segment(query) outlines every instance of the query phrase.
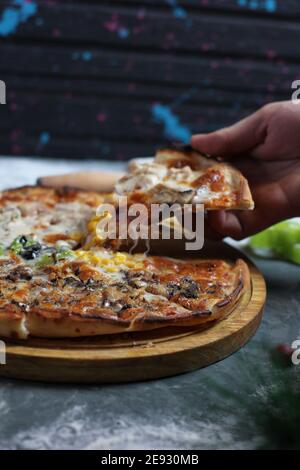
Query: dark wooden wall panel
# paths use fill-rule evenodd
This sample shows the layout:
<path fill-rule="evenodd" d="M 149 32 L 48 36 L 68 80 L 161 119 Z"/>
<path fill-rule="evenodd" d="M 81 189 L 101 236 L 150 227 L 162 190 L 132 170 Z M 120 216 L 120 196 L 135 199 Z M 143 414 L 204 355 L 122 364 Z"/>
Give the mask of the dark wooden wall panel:
<path fill-rule="evenodd" d="M 300 2 L 293 0 L 209 0 L 165 1 L 151 0 L 97 1 L 0 1 L 0 78 L 7 83 L 7 105 L 0 106 L 0 153 L 77 157 L 92 157 L 122 159 L 153 153 L 154 148 L 167 140 L 187 140 L 193 131 L 210 131 L 238 120 L 267 102 L 291 98 L 291 82 L 300 78 L 299 60 L 300 52 Z M 6 20 L 8 11 L 17 13 L 13 23 Z"/>

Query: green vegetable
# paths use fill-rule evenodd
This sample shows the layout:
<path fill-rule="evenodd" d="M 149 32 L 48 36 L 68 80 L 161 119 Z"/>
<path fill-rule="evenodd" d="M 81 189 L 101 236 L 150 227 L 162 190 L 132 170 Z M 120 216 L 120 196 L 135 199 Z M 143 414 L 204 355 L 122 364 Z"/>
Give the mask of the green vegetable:
<path fill-rule="evenodd" d="M 296 263 L 300 264 L 300 223 L 295 220 L 288 220 L 280 223 L 250 238 L 249 246 L 258 254 L 272 254 Z"/>
<path fill-rule="evenodd" d="M 21 237 L 17 237 L 12 243 L 9 248 L 17 254 L 19 254 L 23 248 L 23 245 L 20 240 L 21 240 Z"/>
<path fill-rule="evenodd" d="M 53 264 L 54 263 L 54 259 L 52 255 L 48 253 L 44 254 L 45 255 L 40 256 L 36 263 L 37 268 L 38 267 L 42 267 Z"/>
<path fill-rule="evenodd" d="M 0 243 L 0 258 L 2 255 L 3 257 L 5 253 L 5 249 L 3 245 L 3 244 Z"/>
<path fill-rule="evenodd" d="M 66 249 L 61 249 L 63 250 L 58 251 L 55 256 L 57 261 L 68 259 L 74 256 L 74 252 L 73 254 L 72 250 Z"/>
<path fill-rule="evenodd" d="M 35 246 L 37 243 L 37 241 L 33 239 L 27 239 L 27 241 L 22 245 L 27 248 L 28 248 L 32 246 Z"/>

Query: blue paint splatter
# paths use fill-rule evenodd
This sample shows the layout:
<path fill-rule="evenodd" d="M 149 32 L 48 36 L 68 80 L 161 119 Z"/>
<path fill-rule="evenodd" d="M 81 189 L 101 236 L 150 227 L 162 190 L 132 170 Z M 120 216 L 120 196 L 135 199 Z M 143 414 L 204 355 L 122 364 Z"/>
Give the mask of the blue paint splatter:
<path fill-rule="evenodd" d="M 270 13 L 274 13 L 277 9 L 277 0 L 237 0 L 237 2 L 238 6 L 248 8 L 254 10 L 262 9 Z"/>
<path fill-rule="evenodd" d="M 187 17 L 187 13 L 185 9 L 179 5 L 178 4 L 177 0 L 166 0 L 167 2 L 172 8 L 173 15 L 177 18 L 181 18 L 184 19 Z"/>
<path fill-rule="evenodd" d="M 181 7 L 178 7 L 178 6 L 174 8 L 173 13 L 175 17 L 180 18 L 186 18 L 187 14 L 185 10 Z"/>
<path fill-rule="evenodd" d="M 38 9 L 37 6 L 37 2 L 25 0 L 12 0 L 12 6 L 5 8 L 2 14 L 0 21 L 0 36 L 7 36 L 14 33 L 16 31 L 20 24 L 26 22 L 30 18 L 36 14 Z"/>
<path fill-rule="evenodd" d="M 121 39 L 125 39 L 129 36 L 130 32 L 129 32 L 128 28 L 122 27 L 118 29 L 118 35 Z"/>
<path fill-rule="evenodd" d="M 155 120 L 163 124 L 165 137 L 169 139 L 174 139 L 180 141 L 184 143 L 189 143 L 191 136 L 191 131 L 187 126 L 182 124 L 177 116 L 173 113 L 172 109 L 168 106 L 160 104 L 155 104 L 152 108 L 152 114 Z"/>
<path fill-rule="evenodd" d="M 80 60 L 88 61 L 92 60 L 93 56 L 92 52 L 88 51 L 79 52 L 77 51 L 72 53 L 72 59 L 75 60 Z"/>
<path fill-rule="evenodd" d="M 267 11 L 271 12 L 275 12 L 277 8 L 277 1 L 275 0 L 267 0 L 265 3 L 265 7 Z"/>
<path fill-rule="evenodd" d="M 48 144 L 50 140 L 50 134 L 47 132 L 45 131 L 41 133 L 39 137 L 39 142 L 40 146 L 44 146 Z"/>
<path fill-rule="evenodd" d="M 90 51 L 86 51 L 82 53 L 82 56 L 83 60 L 88 61 L 90 61 L 92 59 L 93 55 Z"/>

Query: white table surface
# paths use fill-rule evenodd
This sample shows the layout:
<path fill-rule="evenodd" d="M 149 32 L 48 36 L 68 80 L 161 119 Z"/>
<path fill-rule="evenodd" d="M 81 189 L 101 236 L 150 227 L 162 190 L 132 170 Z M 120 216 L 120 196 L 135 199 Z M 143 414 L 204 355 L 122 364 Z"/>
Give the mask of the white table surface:
<path fill-rule="evenodd" d="M 38 177 L 42 176 L 60 174 L 82 170 L 85 171 L 97 170 L 112 171 L 121 171 L 125 169 L 127 165 L 127 162 L 118 162 L 106 160 L 102 161 L 96 160 L 71 160 L 22 157 L 0 156 L 0 189 L 25 185 L 35 184 Z"/>

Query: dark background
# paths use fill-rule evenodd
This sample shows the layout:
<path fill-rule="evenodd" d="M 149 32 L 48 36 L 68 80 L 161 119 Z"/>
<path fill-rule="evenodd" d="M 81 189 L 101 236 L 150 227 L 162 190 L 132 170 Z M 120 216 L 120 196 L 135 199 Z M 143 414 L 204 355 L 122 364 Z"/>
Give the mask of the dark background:
<path fill-rule="evenodd" d="M 15 0 L 0 2 L 0 79 L 7 83 L 7 104 L 0 106 L 0 154 L 80 158 L 126 159 L 130 157 L 152 155 L 156 146 L 169 140 L 188 141 L 191 133 L 197 131 L 209 131 L 230 124 L 270 101 L 290 99 L 292 81 L 300 78 L 300 0 L 180 0 L 68 1 L 46 1 Z"/>

